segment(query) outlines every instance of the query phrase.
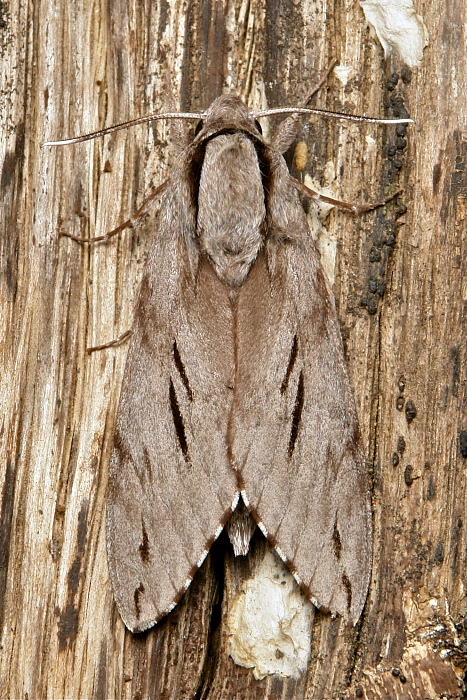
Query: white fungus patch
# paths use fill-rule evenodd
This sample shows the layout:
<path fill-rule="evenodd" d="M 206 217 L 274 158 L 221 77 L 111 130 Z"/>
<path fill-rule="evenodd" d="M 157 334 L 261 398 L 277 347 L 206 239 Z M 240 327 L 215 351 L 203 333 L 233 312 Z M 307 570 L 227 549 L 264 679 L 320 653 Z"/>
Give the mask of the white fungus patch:
<path fill-rule="evenodd" d="M 346 86 L 353 71 L 352 67 L 339 64 L 334 67 L 334 73 L 337 78 L 344 88 Z"/>
<path fill-rule="evenodd" d="M 421 62 L 423 55 L 423 50 L 429 43 L 428 31 L 422 17 L 416 13 L 413 4 L 413 0 L 361 0 L 360 4 L 364 12 L 367 22 L 373 27 L 382 46 L 386 57 L 393 51 L 397 53 L 404 62 L 410 67 L 416 66 Z"/>
<path fill-rule="evenodd" d="M 292 576 L 279 559 L 271 550 L 267 550 L 265 557 L 252 578 L 244 582 L 242 589 L 233 601 L 227 622 L 227 633 L 229 637 L 229 652 L 236 664 L 253 670 L 253 675 L 257 680 L 273 674 L 285 677 L 298 677 L 306 670 L 311 650 L 311 633 L 314 614 L 314 607 L 301 591 Z"/>
<path fill-rule="evenodd" d="M 334 205 L 326 202 L 312 200 L 313 204 L 309 209 L 307 218 L 311 233 L 320 254 L 321 263 L 332 286 L 335 279 L 335 270 L 337 251 L 337 240 L 326 227 L 324 223 Z M 332 161 L 328 161 L 325 166 L 323 173 L 324 186 L 306 174 L 304 184 L 316 192 L 334 198 L 338 198 L 335 170 L 335 166 Z"/>

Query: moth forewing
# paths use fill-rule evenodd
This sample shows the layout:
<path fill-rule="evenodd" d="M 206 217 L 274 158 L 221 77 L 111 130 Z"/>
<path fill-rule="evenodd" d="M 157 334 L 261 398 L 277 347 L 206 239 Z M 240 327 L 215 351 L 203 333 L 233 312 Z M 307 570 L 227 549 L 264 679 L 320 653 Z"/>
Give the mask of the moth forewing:
<path fill-rule="evenodd" d="M 123 381 L 112 457 L 107 509 L 108 557 L 117 604 L 125 622 L 133 631 L 146 629 L 168 612 L 186 589 L 223 523 L 230 515 L 237 491 L 235 477 L 230 467 L 225 447 L 231 392 L 229 388 L 233 355 L 230 302 L 227 289 L 217 278 L 211 265 L 200 259 L 197 274 L 193 276 L 183 232 L 167 224 L 168 218 L 165 211 L 163 225 L 157 231 L 144 273 L 136 308 L 134 331 Z M 175 180 L 166 205 L 181 215 L 178 184 Z M 213 362 L 212 354 L 216 346 L 223 349 Z"/>

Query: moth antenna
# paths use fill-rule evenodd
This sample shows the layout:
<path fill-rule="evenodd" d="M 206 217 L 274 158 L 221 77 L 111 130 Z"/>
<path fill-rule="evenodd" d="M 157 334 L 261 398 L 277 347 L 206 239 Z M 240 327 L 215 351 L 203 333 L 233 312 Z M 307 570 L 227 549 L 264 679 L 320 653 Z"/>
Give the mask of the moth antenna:
<path fill-rule="evenodd" d="M 47 142 L 43 143 L 42 147 L 46 146 L 69 145 L 93 139 L 110 133 L 140 124 L 155 120 L 166 119 L 203 119 L 207 115 L 204 113 L 185 113 L 167 112 L 169 113 L 154 114 L 121 123 L 110 127 L 73 138 Z"/>
<path fill-rule="evenodd" d="M 251 116 L 255 118 L 281 114 L 314 114 L 360 122 L 386 124 L 391 124 L 414 123 L 414 120 L 409 118 L 397 119 L 384 119 L 351 115 L 345 113 L 309 108 L 278 108 L 274 109 L 252 112 Z"/>

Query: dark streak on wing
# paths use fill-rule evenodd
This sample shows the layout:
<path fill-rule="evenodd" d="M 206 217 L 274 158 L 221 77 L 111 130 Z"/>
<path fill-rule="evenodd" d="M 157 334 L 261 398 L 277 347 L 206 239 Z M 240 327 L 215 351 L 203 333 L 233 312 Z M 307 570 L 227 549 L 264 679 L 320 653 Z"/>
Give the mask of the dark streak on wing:
<path fill-rule="evenodd" d="M 184 386 L 185 386 L 189 400 L 192 401 L 193 399 L 193 394 L 186 373 L 185 368 L 182 362 L 179 351 L 175 340 L 173 346 L 173 351 L 174 361 L 177 369 L 179 373 Z"/>
<path fill-rule="evenodd" d="M 170 378 L 169 394 L 171 411 L 179 443 L 186 463 L 189 465 L 191 464 L 183 421 L 175 390 L 172 380 Z"/>
<path fill-rule="evenodd" d="M 341 556 L 342 545 L 341 540 L 340 534 L 337 526 L 337 522 L 335 522 L 333 532 L 332 539 L 334 551 L 337 559 L 340 560 Z"/>
<path fill-rule="evenodd" d="M 139 618 L 141 613 L 140 598 L 141 594 L 145 593 L 145 588 L 143 584 L 144 583 L 140 583 L 138 587 L 135 589 L 134 594 L 134 601 L 136 612 L 137 617 Z"/>
<path fill-rule="evenodd" d="M 116 428 L 114 436 L 114 447 L 118 452 L 121 460 L 131 464 L 133 463 L 132 457 L 130 452 L 126 446 L 122 438 L 120 431 Z"/>
<path fill-rule="evenodd" d="M 142 541 L 139 546 L 139 550 L 142 561 L 148 561 L 150 548 L 148 534 L 145 525 L 143 517 L 142 519 Z"/>
<path fill-rule="evenodd" d="M 298 352 L 298 343 L 297 336 L 295 333 L 292 346 L 288 366 L 280 390 L 282 395 L 286 392 L 291 374 L 293 370 L 297 356 Z"/>
<path fill-rule="evenodd" d="M 299 430 L 303 407 L 304 401 L 304 383 L 303 372 L 301 370 L 298 383 L 294 409 L 292 419 L 292 423 L 290 436 L 288 450 L 288 455 L 290 459 L 293 454 Z"/>

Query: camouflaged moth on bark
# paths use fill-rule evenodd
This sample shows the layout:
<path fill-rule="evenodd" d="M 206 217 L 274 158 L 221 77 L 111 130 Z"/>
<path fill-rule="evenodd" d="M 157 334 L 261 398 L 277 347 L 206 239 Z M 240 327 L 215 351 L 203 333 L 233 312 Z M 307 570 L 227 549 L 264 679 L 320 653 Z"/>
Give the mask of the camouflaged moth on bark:
<path fill-rule="evenodd" d="M 226 523 L 236 554 L 246 554 L 251 533 L 248 511 L 314 605 L 356 621 L 362 611 L 370 580 L 372 531 L 369 483 L 333 296 L 314 245 L 298 195 L 299 184 L 292 179 L 281 154 L 294 140 L 298 123 L 297 114 L 285 120 L 270 145 L 263 139 L 258 123 L 239 98 L 229 95 L 218 98 L 204 115 L 200 130 L 183 153 L 162 194 L 161 213 L 141 282 L 119 404 L 111 462 L 107 502 L 107 543 L 110 574 L 118 609 L 127 627 L 136 633 L 152 626 L 176 606 Z"/>

